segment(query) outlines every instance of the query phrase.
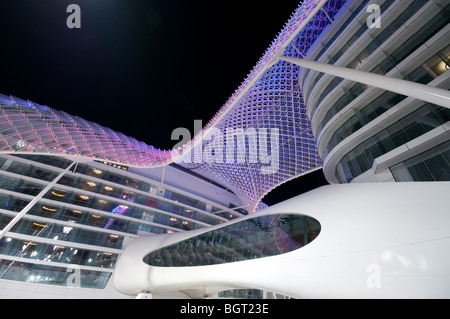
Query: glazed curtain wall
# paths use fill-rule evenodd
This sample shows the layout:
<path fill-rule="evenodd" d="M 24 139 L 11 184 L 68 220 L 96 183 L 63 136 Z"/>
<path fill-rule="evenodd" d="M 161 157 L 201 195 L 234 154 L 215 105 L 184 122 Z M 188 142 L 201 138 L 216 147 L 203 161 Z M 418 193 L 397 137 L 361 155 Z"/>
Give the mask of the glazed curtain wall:
<path fill-rule="evenodd" d="M 144 257 L 144 262 L 152 266 L 167 267 L 202 266 L 234 262 L 283 254 L 300 248 L 312 242 L 319 234 L 321 227 L 319 222 L 313 218 L 304 215 L 280 214 L 253 218 L 234 223 L 165 247 L 152 252 Z"/>

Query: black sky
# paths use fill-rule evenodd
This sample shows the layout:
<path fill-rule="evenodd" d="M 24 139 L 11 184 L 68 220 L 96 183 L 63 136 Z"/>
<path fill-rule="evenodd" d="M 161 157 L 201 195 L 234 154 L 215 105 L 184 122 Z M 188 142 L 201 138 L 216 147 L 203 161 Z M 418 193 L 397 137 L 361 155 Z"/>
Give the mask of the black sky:
<path fill-rule="evenodd" d="M 179 141 L 171 141 L 171 132 L 178 127 L 185 127 L 193 131 L 194 119 L 201 119 L 205 125 L 237 88 L 264 53 L 299 4 L 299 0 L 283 0 L 271 5 L 267 2 L 248 0 L 207 1 L 161 0 L 0 0 L 0 93 L 12 95 L 73 114 L 120 132 L 161 149 L 169 149 Z M 70 3 L 79 4 L 81 11 L 81 29 L 69 29 L 65 23 L 69 14 L 65 11 Z M 313 175 L 313 182 L 323 183 L 322 172 Z"/>

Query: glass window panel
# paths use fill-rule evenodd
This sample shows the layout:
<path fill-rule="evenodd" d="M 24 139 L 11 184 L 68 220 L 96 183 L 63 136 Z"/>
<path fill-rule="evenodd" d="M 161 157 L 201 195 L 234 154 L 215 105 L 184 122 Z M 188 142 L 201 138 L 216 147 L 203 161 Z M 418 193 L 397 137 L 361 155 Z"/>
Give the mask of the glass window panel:
<path fill-rule="evenodd" d="M 363 143 L 363 147 L 367 156 L 368 160 L 370 164 L 373 164 L 374 160 L 378 157 L 382 155 L 382 153 L 378 147 L 374 139 L 372 138 Z"/>
<path fill-rule="evenodd" d="M 405 134 L 407 135 L 409 140 L 412 140 L 422 135 L 428 131 L 420 124 L 420 123 L 415 120 L 414 116 L 411 116 L 410 118 L 406 120 L 402 120 L 401 122 L 404 127 Z"/>
<path fill-rule="evenodd" d="M 371 166 L 365 154 L 366 153 L 361 153 L 363 154 L 359 154 L 356 158 L 356 160 L 360 168 L 361 172 L 364 172 L 368 170 Z"/>
<path fill-rule="evenodd" d="M 444 123 L 444 121 L 441 116 L 437 110 L 433 105 L 427 104 L 427 105 L 421 108 L 415 112 L 415 114 L 418 119 L 421 123 L 426 131 L 429 131 L 440 125 Z"/>
<path fill-rule="evenodd" d="M 421 162 L 411 165 L 408 164 L 410 163 L 406 163 L 407 166 L 411 175 L 415 181 L 434 181 L 433 177 L 428 170 L 426 166 L 423 162 Z"/>
<path fill-rule="evenodd" d="M 449 165 L 450 165 L 450 142 L 447 142 L 437 148 L 439 149 Z"/>
<path fill-rule="evenodd" d="M 37 265 L 37 264 L 13 261 L 2 259 L 4 260 L 0 260 L 0 270 L 3 279 L 45 284 L 66 286 L 69 282 L 73 273 L 64 267 L 57 267 L 49 265 Z M 80 286 L 88 288 L 104 288 L 112 272 L 102 272 L 82 269 L 80 272 Z"/>
<path fill-rule="evenodd" d="M 403 182 L 414 181 L 414 180 L 404 163 L 401 163 L 391 168 L 391 171 L 394 177 L 397 182 Z"/>
<path fill-rule="evenodd" d="M 377 141 L 377 143 L 380 149 L 384 153 L 386 153 L 390 151 L 395 148 L 395 146 L 389 137 L 387 132 L 386 131 L 382 131 L 373 138 Z"/>
<path fill-rule="evenodd" d="M 442 116 L 445 122 L 450 121 L 450 109 L 445 107 L 438 107 L 440 115 Z"/>
<path fill-rule="evenodd" d="M 449 165 L 443 155 L 440 153 L 438 148 L 435 148 L 421 155 L 420 157 L 423 161 L 431 175 L 433 176 L 434 180 L 443 181 L 450 180 L 450 169 Z"/>
<path fill-rule="evenodd" d="M 360 167 L 355 159 L 356 158 L 351 158 L 353 159 L 349 160 L 347 164 L 351 174 L 352 178 L 361 174 L 362 172 Z"/>
<path fill-rule="evenodd" d="M 388 133 L 394 146 L 398 147 L 406 143 L 410 140 L 399 123 L 397 123 L 386 129 Z"/>

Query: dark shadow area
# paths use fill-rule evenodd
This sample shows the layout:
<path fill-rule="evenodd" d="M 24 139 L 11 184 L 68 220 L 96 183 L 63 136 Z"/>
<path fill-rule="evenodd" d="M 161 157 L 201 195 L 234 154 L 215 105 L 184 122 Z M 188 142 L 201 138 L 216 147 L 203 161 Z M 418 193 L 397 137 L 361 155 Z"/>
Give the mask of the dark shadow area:
<path fill-rule="evenodd" d="M 325 178 L 322 169 L 315 171 L 287 182 L 277 187 L 264 197 L 262 201 L 270 206 L 280 202 L 291 198 L 319 187 L 325 185 L 329 184 Z"/>

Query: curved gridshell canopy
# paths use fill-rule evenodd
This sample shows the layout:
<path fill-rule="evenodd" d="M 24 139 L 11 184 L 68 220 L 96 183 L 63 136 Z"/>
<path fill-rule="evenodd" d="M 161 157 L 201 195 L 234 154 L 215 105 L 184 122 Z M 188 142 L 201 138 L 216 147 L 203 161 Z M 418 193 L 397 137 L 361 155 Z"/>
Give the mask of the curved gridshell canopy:
<path fill-rule="evenodd" d="M 107 161 L 129 166 L 156 167 L 176 162 L 189 169 L 195 168 L 197 173 L 212 179 L 229 188 L 239 197 L 250 212 L 256 210 L 263 196 L 280 184 L 301 175 L 321 167 L 322 163 L 317 153 L 316 144 L 306 112 L 298 82 L 299 67 L 286 61 L 279 60 L 279 56 L 299 57 L 303 56 L 326 25 L 346 0 L 306 0 L 298 7 L 277 37 L 241 85 L 204 128 L 185 147 L 172 150 L 161 150 L 97 124 L 52 108 L 18 98 L 0 95 L 0 152 L 30 152 L 39 154 L 72 155 Z"/>

